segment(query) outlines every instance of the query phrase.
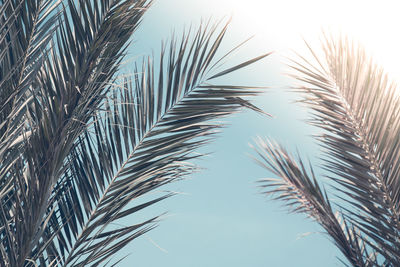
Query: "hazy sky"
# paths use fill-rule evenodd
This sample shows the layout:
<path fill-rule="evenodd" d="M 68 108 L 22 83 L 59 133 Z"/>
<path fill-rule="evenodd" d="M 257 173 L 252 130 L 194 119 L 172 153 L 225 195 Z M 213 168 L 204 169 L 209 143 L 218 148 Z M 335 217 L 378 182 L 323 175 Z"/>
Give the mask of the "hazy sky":
<path fill-rule="evenodd" d="M 224 266 L 236 267 L 249 266 L 291 266 L 342 266 L 335 256 L 340 256 L 339 252 L 324 235 L 316 232 L 322 231 L 317 224 L 300 215 L 289 214 L 281 205 L 261 195 L 256 183 L 259 178 L 268 177 L 269 173 L 254 164 L 249 156 L 252 152 L 248 144 L 258 135 L 274 138 L 292 150 L 298 148 L 302 155 L 307 156 L 316 164 L 319 150 L 310 135 L 318 132 L 303 121 L 307 118 L 307 110 L 292 102 L 298 98 L 295 94 L 286 91 L 294 82 L 283 74 L 287 71 L 282 55 L 290 55 L 290 48 L 304 54 L 303 37 L 317 48 L 322 27 L 328 31 L 345 33 L 360 41 L 394 77 L 400 74 L 398 66 L 400 41 L 398 7 L 391 1 L 354 1 L 330 1 L 194 0 L 155 0 L 153 7 L 149 10 L 137 35 L 131 51 L 131 58 L 158 51 L 161 40 L 169 38 L 173 29 L 178 32 L 191 24 L 198 25 L 201 19 L 228 17 L 232 15 L 233 19 L 221 51 L 226 51 L 255 33 L 256 37 L 245 46 L 227 63 L 227 67 L 246 59 L 275 50 L 274 55 L 227 78 L 232 83 L 272 87 L 266 94 L 256 100 L 256 104 L 275 116 L 271 119 L 247 111 L 226 119 L 230 125 L 219 136 L 216 142 L 204 149 L 215 153 L 201 160 L 200 165 L 206 169 L 187 180 L 174 183 L 163 189 L 182 193 L 139 214 L 128 223 L 134 223 L 168 211 L 158 227 L 126 247 L 117 256 L 129 255 L 120 266 L 175 266 L 211 267 Z"/>

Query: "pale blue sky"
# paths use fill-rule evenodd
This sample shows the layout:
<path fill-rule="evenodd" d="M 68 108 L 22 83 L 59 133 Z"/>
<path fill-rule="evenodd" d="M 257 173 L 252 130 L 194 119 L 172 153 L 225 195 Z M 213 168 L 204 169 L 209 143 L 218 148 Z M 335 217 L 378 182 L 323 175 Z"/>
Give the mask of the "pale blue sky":
<path fill-rule="evenodd" d="M 206 169 L 184 181 L 177 182 L 162 189 L 181 192 L 182 193 L 146 210 L 132 218 L 130 224 L 167 211 L 168 213 L 157 228 L 131 243 L 116 256 L 130 254 L 119 266 L 175 266 L 211 267 L 226 266 L 234 267 L 245 266 L 305 266 L 309 267 L 330 266 L 342 266 L 335 256 L 340 256 L 339 252 L 324 235 L 316 232 L 322 231 L 317 224 L 300 215 L 289 214 L 281 205 L 260 194 L 256 182 L 259 178 L 268 177 L 269 173 L 256 165 L 248 155 L 253 153 L 248 144 L 257 136 L 266 136 L 276 139 L 293 151 L 297 147 L 303 156 L 309 156 L 314 164 L 319 154 L 318 147 L 310 136 L 318 132 L 303 121 L 308 117 L 306 109 L 292 102 L 297 98 L 295 94 L 287 92 L 293 81 L 283 74 L 287 70 L 282 62 L 281 51 L 287 52 L 287 48 L 297 48 L 301 40 L 295 31 L 290 31 L 287 22 L 287 14 L 271 14 L 271 10 L 254 12 L 259 16 L 273 16 L 277 23 L 267 23 L 263 24 L 262 20 L 255 19 L 258 29 L 262 34 L 244 46 L 226 66 L 232 66 L 241 61 L 271 51 L 278 52 L 258 63 L 226 78 L 232 85 L 233 83 L 272 87 L 264 95 L 256 99 L 255 103 L 266 111 L 274 115 L 272 119 L 267 118 L 253 112 L 246 111 L 231 117 L 226 120 L 230 125 L 220 134 L 218 139 L 203 151 L 214 151 L 211 156 L 205 157 L 199 164 Z M 167 39 L 174 28 L 178 32 L 191 23 L 197 25 L 201 18 L 212 18 L 218 19 L 225 15 L 229 16 L 232 12 L 229 6 L 213 5 L 219 1 L 173 0 L 158 0 L 148 12 L 140 29 L 136 34 L 130 58 L 158 51 L 161 39 Z M 233 16 L 233 21 L 221 50 L 227 51 L 255 32 L 238 13 L 239 20 Z"/>

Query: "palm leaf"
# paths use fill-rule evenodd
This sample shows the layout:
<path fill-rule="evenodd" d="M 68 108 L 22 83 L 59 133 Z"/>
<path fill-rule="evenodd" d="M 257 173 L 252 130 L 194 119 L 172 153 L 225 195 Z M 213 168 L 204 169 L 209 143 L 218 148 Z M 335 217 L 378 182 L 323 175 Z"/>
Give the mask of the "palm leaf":
<path fill-rule="evenodd" d="M 51 216 L 47 212 L 49 198 L 58 179 L 64 171 L 64 164 L 77 138 L 85 128 L 88 121 L 99 107 L 119 66 L 129 39 L 139 23 L 148 5 L 148 1 L 73 1 L 68 1 L 68 6 L 62 10 L 63 17 L 57 16 L 59 23 L 55 36 L 45 37 L 53 43 L 41 58 L 42 62 L 29 84 L 30 90 L 26 95 L 30 101 L 26 110 L 24 126 L 26 130 L 22 132 L 23 151 L 17 154 L 18 158 L 12 169 L 2 167 L 6 178 L 2 180 L 7 187 L 3 191 L 2 201 L 4 207 L 1 220 L 3 226 L 1 235 L 5 262 L 18 266 L 32 263 L 33 253 L 43 250 L 39 247 L 50 233 L 45 232 Z M 50 250 L 46 252 L 47 262 L 52 262 L 53 257 Z M 49 27 L 48 23 L 55 23 L 51 20 L 44 18 L 39 20 Z M 54 250 L 54 244 L 45 242 L 45 247 Z M 32 56 L 33 63 L 39 60 L 36 51 Z M 55 1 L 39 1 L 43 6 L 45 2 L 55 4 Z M 40 45 L 33 42 L 35 51 Z M 28 16 L 34 14 L 32 10 L 28 10 Z M 46 7 L 46 14 L 51 11 L 50 7 Z"/>
<path fill-rule="evenodd" d="M 54 31 L 57 26 L 56 21 L 58 17 L 59 13 L 54 10 L 59 6 L 59 1 L 52 1 L 37 0 L 33 1 L 0 1 L 0 97 L 0 158 L 2 158 L 0 175 L 1 179 L 0 186 L 0 196 L 4 196 L 11 188 L 10 176 L 7 173 L 10 168 L 14 168 L 15 161 L 20 157 L 21 145 L 23 138 L 30 135 L 30 131 L 24 131 L 24 124 L 27 107 L 32 99 L 27 91 L 32 90 L 32 83 L 34 83 L 38 73 L 44 62 L 45 54 Z"/>
<path fill-rule="evenodd" d="M 293 76 L 303 84 L 295 89 L 303 94 L 302 102 L 311 108 L 313 112 L 310 122 L 323 130 L 323 134 L 317 137 L 323 149 L 324 169 L 329 173 L 327 177 L 334 183 L 335 196 L 345 202 L 337 204 L 349 227 L 359 230 L 358 238 L 372 251 L 373 266 L 398 266 L 400 262 L 400 241 L 399 206 L 400 202 L 399 165 L 400 104 L 396 85 L 390 81 L 384 71 L 367 56 L 363 48 L 345 38 L 324 37 L 323 49 L 325 60 L 320 59 L 317 52 L 310 49 L 313 56 L 312 61 L 300 56 L 300 60 L 293 61 L 291 67 L 297 72 Z M 307 185 L 299 184 L 293 186 L 298 190 L 303 190 Z M 287 171 L 288 166 L 281 167 Z M 358 265 L 349 260 L 354 266 Z M 318 195 L 316 191 L 313 196 Z"/>
<path fill-rule="evenodd" d="M 354 223 L 370 238 L 372 243 L 383 257 L 395 266 L 400 264 L 399 237 L 400 230 L 399 217 L 399 195 L 400 189 L 398 176 L 399 166 L 399 151 L 398 138 L 400 131 L 399 100 L 395 84 L 391 83 L 383 70 L 370 59 L 362 48 L 346 39 L 335 40 L 326 38 L 324 49 L 326 60 L 325 70 L 317 74 L 312 66 L 307 68 L 296 67 L 302 75 L 297 76 L 298 80 L 305 81 L 309 86 L 299 89 L 308 94 L 304 101 L 311 106 L 314 111 L 315 119 L 312 123 L 327 131 L 319 139 L 326 150 L 326 163 L 325 168 L 331 172 L 330 178 L 338 183 L 337 189 L 344 194 L 343 198 L 349 203 L 352 209 L 347 209 Z"/>
<path fill-rule="evenodd" d="M 17 242 L 10 216 L 15 204 L 10 200 L 15 191 L 16 177 L 21 174 L 21 155 L 23 151 L 23 140 L 30 136 L 31 131 L 25 128 L 27 119 L 27 108 L 32 100 L 31 94 L 34 89 L 33 85 L 44 62 L 49 43 L 57 26 L 57 19 L 60 13 L 56 11 L 60 1 L 35 0 L 27 1 L 22 0 L 14 1 L 0 1 L 0 160 L 0 196 L 2 208 L 0 218 L 1 227 L 0 234 L 0 257 L 2 266 L 18 266 L 19 250 L 13 245 Z"/>
<path fill-rule="evenodd" d="M 211 62 L 226 30 L 227 26 L 213 39 L 217 27 L 204 26 L 199 28 L 195 36 L 183 35 L 181 41 L 173 40 L 168 47 L 162 49 L 159 63 L 155 65 L 155 59 L 148 58 L 134 70 L 135 74 L 133 78 L 125 79 L 121 86 L 117 86 L 109 102 L 105 102 L 104 111 L 99 113 L 93 118 L 92 125 L 80 140 L 75 149 L 76 154 L 71 156 L 67 171 L 55 189 L 54 200 L 57 208 L 48 227 L 58 241 L 60 261 L 64 264 L 83 266 L 90 264 L 96 265 L 104 261 L 132 240 L 153 228 L 158 216 L 136 226 L 112 227 L 119 220 L 172 195 L 170 194 L 139 204 L 129 204 L 134 200 L 163 185 L 184 177 L 197 168 L 188 162 L 201 155 L 194 153 L 197 148 L 210 141 L 221 124 L 212 121 L 238 111 L 247 101 L 241 98 L 261 93 L 258 88 L 247 88 L 243 86 L 215 85 L 204 82 L 212 79 L 203 76 Z M 154 73 L 156 65 L 159 69 L 159 74 Z M 255 60 L 249 60 L 250 64 L 263 57 L 259 57 Z"/>
<path fill-rule="evenodd" d="M 335 212 L 325 190 L 319 184 L 312 168 L 310 164 L 309 171 L 301 159 L 296 160 L 281 146 L 273 142 L 259 139 L 257 143 L 258 146 L 254 148 L 258 155 L 255 159 L 259 165 L 268 170 L 280 178 L 266 178 L 259 181 L 260 182 L 265 194 L 276 195 L 274 199 L 285 202 L 285 206 L 293 212 L 305 214 L 320 224 L 335 244 L 340 250 L 348 262 L 354 266 L 375 266 L 372 264 L 376 261 L 373 256 L 368 254 L 364 240 L 358 237 L 356 229 L 350 224 L 346 218 Z"/>
<path fill-rule="evenodd" d="M 134 76 L 121 81 L 117 79 L 120 66 L 130 39 L 152 1 L 145 0 L 67 1 L 38 0 L 34 1 L 0 1 L 0 48 L 1 117 L 0 124 L 0 201 L 0 242 L 1 264 L 5 266 L 78 266 L 110 264 L 109 258 L 129 242 L 155 227 L 159 216 L 125 227 L 113 227 L 115 222 L 173 195 L 169 193 L 133 206 L 130 202 L 165 184 L 183 178 L 197 168 L 188 161 L 201 156 L 193 151 L 210 141 L 221 124 L 213 120 L 238 111 L 242 106 L 263 112 L 243 98 L 259 94 L 260 89 L 234 85 L 209 84 L 214 80 L 253 63 L 268 55 L 260 56 L 228 69 L 216 72 L 214 59 L 226 31 L 227 25 L 217 34 L 217 26 L 200 27 L 194 36 L 184 34 L 179 42 L 175 38 L 167 48 L 163 48 L 159 59 L 148 58 L 133 69 Z M 159 66 L 159 73 L 154 72 Z"/>

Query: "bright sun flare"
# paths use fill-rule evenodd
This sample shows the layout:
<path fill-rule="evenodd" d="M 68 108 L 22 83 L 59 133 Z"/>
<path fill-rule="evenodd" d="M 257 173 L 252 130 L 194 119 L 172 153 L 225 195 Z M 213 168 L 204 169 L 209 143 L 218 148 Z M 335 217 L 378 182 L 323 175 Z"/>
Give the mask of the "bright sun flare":
<path fill-rule="evenodd" d="M 316 48 L 319 44 L 317 39 L 321 37 L 321 29 L 336 33 L 343 33 L 360 42 L 374 58 L 377 62 L 383 66 L 390 76 L 400 82 L 400 17 L 398 13 L 400 9 L 400 1 L 369 1 L 339 0 L 335 1 L 313 0 L 304 0 L 300 1 L 290 0 L 271 1 L 263 0 L 218 0 L 220 8 L 233 14 L 235 27 L 239 26 L 245 33 L 255 34 L 260 43 L 275 41 L 282 47 L 297 50 L 304 46 L 301 37 L 303 37 Z"/>

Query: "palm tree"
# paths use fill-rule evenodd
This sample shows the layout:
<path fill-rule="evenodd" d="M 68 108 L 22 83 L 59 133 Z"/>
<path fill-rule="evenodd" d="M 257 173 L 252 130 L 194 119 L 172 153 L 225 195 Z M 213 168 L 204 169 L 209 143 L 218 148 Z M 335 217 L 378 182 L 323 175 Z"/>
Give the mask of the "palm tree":
<path fill-rule="evenodd" d="M 161 186 L 184 177 L 197 168 L 189 161 L 200 156 L 195 150 L 213 139 L 215 132 L 222 125 L 212 120 L 231 114 L 244 106 L 262 112 L 243 98 L 260 94 L 259 88 L 213 83 L 216 79 L 253 63 L 267 55 L 260 56 L 225 70 L 217 70 L 223 57 L 216 60 L 217 51 L 226 32 L 227 24 L 221 27 L 207 23 L 162 47 L 159 57 L 147 57 L 132 66 L 133 75 L 122 75 L 119 70 L 131 37 L 152 2 L 147 0 L 60 1 L 50 0 L 0 0 L 0 249 L 0 266 L 95 266 L 112 263 L 109 258 L 129 242 L 155 227 L 159 217 L 154 217 L 135 225 L 121 226 L 116 222 L 172 195 L 168 194 L 139 204 L 132 201 Z"/>
<path fill-rule="evenodd" d="M 400 141 L 400 105 L 398 88 L 388 78 L 384 71 L 367 56 L 363 48 L 345 38 L 325 37 L 323 44 L 324 60 L 312 49 L 313 62 L 304 58 L 293 60 L 291 66 L 295 72 L 294 76 L 301 85 L 295 89 L 301 93 L 302 101 L 313 111 L 310 123 L 322 129 L 322 134 L 316 137 L 322 148 L 323 169 L 330 189 L 326 191 L 311 166 L 298 156 L 294 157 L 281 146 L 273 141 L 261 139 L 257 142 L 258 162 L 278 177 L 260 181 L 265 193 L 275 195 L 275 198 L 285 202 L 287 207 L 294 212 L 305 214 L 320 224 L 330 238 L 339 249 L 344 257 L 343 263 L 347 266 L 400 266 Z"/>

